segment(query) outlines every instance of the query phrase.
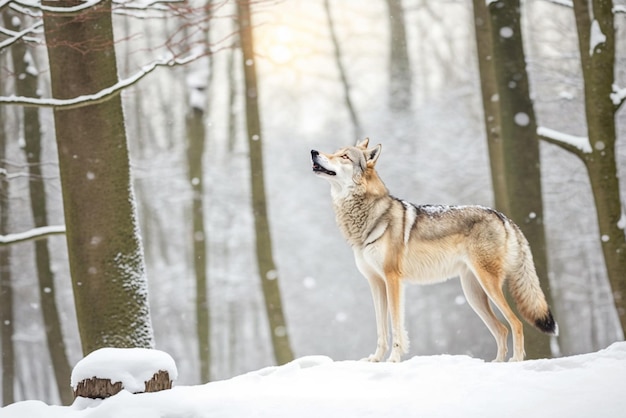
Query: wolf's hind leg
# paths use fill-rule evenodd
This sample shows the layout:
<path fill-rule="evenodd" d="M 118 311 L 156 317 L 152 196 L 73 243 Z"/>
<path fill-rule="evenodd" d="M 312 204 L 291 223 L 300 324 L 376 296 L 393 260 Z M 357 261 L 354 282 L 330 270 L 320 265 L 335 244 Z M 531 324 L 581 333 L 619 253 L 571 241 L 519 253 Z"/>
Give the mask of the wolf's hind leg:
<path fill-rule="evenodd" d="M 388 311 L 386 286 L 384 280 L 378 276 L 371 274 L 368 278 L 374 304 L 376 318 L 377 338 L 377 347 L 375 353 L 362 360 L 365 360 L 373 362 L 380 362 L 388 349 Z"/>
<path fill-rule="evenodd" d="M 483 268 L 474 265 L 474 273 L 491 301 L 496 305 L 511 327 L 513 340 L 513 357 L 508 361 L 523 361 L 525 355 L 524 346 L 523 325 L 512 310 L 505 298 L 502 288 L 503 280 L 498 277 L 498 275 L 492 273 Z"/>
<path fill-rule="evenodd" d="M 463 290 L 468 303 L 483 321 L 496 340 L 497 346 L 497 355 L 494 361 L 499 362 L 504 361 L 507 353 L 507 339 L 508 331 L 507 327 L 500 322 L 495 315 L 489 303 L 488 297 L 484 290 L 471 271 L 465 271 L 460 277 Z"/>

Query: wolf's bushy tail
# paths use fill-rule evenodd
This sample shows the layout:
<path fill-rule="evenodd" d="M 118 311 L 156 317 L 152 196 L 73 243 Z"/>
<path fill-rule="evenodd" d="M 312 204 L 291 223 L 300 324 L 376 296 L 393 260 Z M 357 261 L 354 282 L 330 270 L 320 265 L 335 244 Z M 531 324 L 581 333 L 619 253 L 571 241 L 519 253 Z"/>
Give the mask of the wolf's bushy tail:
<path fill-rule="evenodd" d="M 529 244 L 518 227 L 512 226 L 515 231 L 513 240 L 517 241 L 517 253 L 513 260 L 509 260 L 511 268 L 507 278 L 509 289 L 520 313 L 525 320 L 539 330 L 547 334 L 558 336 L 558 326 L 552 314 L 540 285 L 539 279 L 536 272 Z"/>

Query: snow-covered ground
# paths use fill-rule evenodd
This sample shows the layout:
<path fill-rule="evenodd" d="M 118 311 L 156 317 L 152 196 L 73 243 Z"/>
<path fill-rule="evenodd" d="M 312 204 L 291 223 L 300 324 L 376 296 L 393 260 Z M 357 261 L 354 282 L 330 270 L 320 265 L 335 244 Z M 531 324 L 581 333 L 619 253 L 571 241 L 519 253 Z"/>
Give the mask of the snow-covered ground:
<path fill-rule="evenodd" d="M 626 342 L 620 342 L 596 353 L 548 360 L 536 360 L 517 363 L 489 363 L 465 356 L 418 356 L 398 364 L 349 361 L 336 362 L 325 356 L 303 357 L 283 366 L 266 368 L 230 379 L 197 386 L 180 386 L 163 392 L 134 395 L 124 391 L 104 401 L 79 400 L 69 407 L 50 406 L 38 401 L 24 401 L 0 409 L 0 418 L 55 418 L 96 417 L 137 418 L 166 417 L 170 418 L 215 417 L 329 418 L 338 417 L 482 417 L 626 417 L 626 398 L 623 393 L 626 382 Z"/>

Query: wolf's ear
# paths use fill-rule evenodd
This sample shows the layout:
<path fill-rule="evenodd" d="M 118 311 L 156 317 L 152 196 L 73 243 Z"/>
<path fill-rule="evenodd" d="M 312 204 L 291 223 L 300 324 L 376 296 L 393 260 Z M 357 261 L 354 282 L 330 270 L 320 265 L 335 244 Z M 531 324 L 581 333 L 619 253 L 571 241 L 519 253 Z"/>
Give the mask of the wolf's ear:
<path fill-rule="evenodd" d="M 357 141 L 356 145 L 355 146 L 364 150 L 367 149 L 369 142 L 369 138 L 365 138 L 363 141 L 359 142 Z"/>
<path fill-rule="evenodd" d="M 376 162 L 380 155 L 382 149 L 382 145 L 378 144 L 377 146 L 371 149 L 367 149 L 365 152 L 366 161 L 368 166 L 372 166 L 376 164 Z"/>

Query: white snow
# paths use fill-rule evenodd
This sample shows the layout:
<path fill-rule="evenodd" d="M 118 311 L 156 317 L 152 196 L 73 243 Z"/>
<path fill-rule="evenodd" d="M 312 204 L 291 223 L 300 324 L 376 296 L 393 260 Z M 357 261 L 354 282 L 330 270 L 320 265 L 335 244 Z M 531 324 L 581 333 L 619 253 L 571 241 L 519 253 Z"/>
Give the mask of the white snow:
<path fill-rule="evenodd" d="M 78 96 L 70 99 L 40 98 L 25 97 L 12 95 L 8 96 L 0 96 L 0 104 L 5 104 L 27 106 L 33 106 L 65 108 L 75 108 L 101 102 L 114 95 L 118 94 L 127 87 L 136 83 L 159 67 L 166 66 L 171 67 L 179 65 L 184 65 L 198 59 L 202 55 L 191 54 L 187 56 L 179 58 L 170 55 L 146 65 L 139 71 L 132 75 L 119 81 L 112 86 L 101 90 L 93 94 Z M 0 42 L 0 49 L 5 45 Z"/>
<path fill-rule="evenodd" d="M 580 137 L 563 133 L 549 128 L 543 127 L 538 127 L 537 132 L 538 135 L 550 138 L 556 141 L 573 146 L 578 149 L 585 153 L 592 153 L 592 148 L 588 138 L 586 137 Z"/>
<path fill-rule="evenodd" d="M 612 87 L 613 92 L 609 95 L 614 105 L 617 106 L 621 104 L 625 99 L 626 101 L 626 88 L 621 88 L 621 90 L 617 84 L 613 84 Z"/>
<path fill-rule="evenodd" d="M 617 224 L 618 228 L 623 229 L 625 229 L 626 227 L 626 212 L 623 210 L 625 209 L 622 205 L 622 212 Z"/>
<path fill-rule="evenodd" d="M 606 41 L 606 37 L 601 30 L 598 21 L 594 19 L 591 25 L 590 34 L 590 44 L 589 55 L 593 55 L 596 47 Z"/>
<path fill-rule="evenodd" d="M 514 34 L 514 32 L 512 28 L 510 27 L 504 26 L 506 27 L 502 27 L 499 32 L 500 36 L 504 38 L 511 38 Z"/>
<path fill-rule="evenodd" d="M 198 386 L 182 386 L 161 392 L 135 395 L 125 391 L 103 401 L 79 399 L 70 407 L 49 406 L 39 401 L 24 401 L 0 409 L 2 418 L 43 418 L 166 417 L 171 418 L 238 417 L 274 418 L 417 417 L 481 417 L 530 417 L 622 417 L 626 408 L 626 397 L 622 396 L 626 373 L 626 342 L 620 342 L 596 353 L 546 360 L 535 360 L 516 363 L 489 363 L 465 356 L 417 356 L 401 363 L 375 363 L 352 361 L 335 362 L 326 356 L 303 357 L 281 367 L 270 367 L 229 379 Z"/>
<path fill-rule="evenodd" d="M 514 115 L 514 122 L 519 126 L 528 126 L 530 122 L 530 118 L 528 114 L 524 112 L 519 112 Z"/>
<path fill-rule="evenodd" d="M 24 232 L 5 235 L 0 235 L 0 244 L 11 244 L 39 238 L 44 236 L 56 234 L 65 234 L 65 225 L 56 225 L 54 226 L 50 226 L 40 227 L 34 228 Z"/>
<path fill-rule="evenodd" d="M 174 361 L 170 355 L 162 351 L 152 349 L 136 348 L 102 348 L 91 353 L 77 363 L 72 372 L 70 384 L 74 390 L 82 380 L 94 378 L 110 379 L 112 383 L 121 382 L 124 389 L 132 393 L 145 391 L 145 382 L 151 379 L 157 371 L 167 371 L 171 380 L 177 379 L 178 375 L 177 369 Z"/>

